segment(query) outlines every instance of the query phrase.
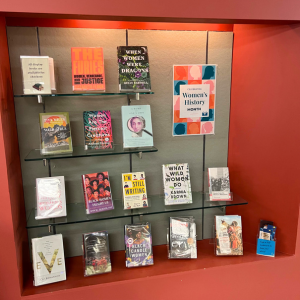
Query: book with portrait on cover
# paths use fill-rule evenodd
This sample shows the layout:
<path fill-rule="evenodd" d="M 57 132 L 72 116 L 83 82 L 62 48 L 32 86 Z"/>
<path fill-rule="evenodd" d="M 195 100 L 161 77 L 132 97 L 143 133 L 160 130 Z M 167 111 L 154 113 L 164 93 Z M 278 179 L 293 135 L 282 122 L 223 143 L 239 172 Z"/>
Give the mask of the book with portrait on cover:
<path fill-rule="evenodd" d="M 229 175 L 229 171 L 228 167 L 223 167 L 225 168 L 208 168 L 208 174 L 209 192 L 209 196 L 211 201 L 230 201 L 232 200 L 231 196 L 230 187 Z"/>

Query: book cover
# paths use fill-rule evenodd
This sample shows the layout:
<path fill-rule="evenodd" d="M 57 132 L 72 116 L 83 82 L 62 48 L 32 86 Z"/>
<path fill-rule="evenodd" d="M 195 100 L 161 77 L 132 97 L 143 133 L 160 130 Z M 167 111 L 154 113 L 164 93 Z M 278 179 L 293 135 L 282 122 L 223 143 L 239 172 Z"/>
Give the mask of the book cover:
<path fill-rule="evenodd" d="M 192 64 L 190 65 L 173 65 L 173 126 L 172 135 L 175 136 L 203 135 L 210 134 L 214 134 L 215 130 L 215 111 L 216 89 L 216 83 L 217 65 Z"/>
<path fill-rule="evenodd" d="M 33 259 L 34 279 L 34 286 L 38 286 L 66 280 L 65 260 L 64 255 L 63 239 L 61 234 L 57 234 L 44 237 L 32 239 L 32 255 Z"/>
<path fill-rule="evenodd" d="M 114 209 L 110 184 L 108 172 L 100 172 L 98 173 L 93 173 L 82 175 L 82 179 L 86 211 L 87 214 L 91 214 L 105 211 Z"/>
<path fill-rule="evenodd" d="M 35 219 L 42 219 L 62 217 L 67 215 L 66 208 L 65 185 L 64 176 L 58 176 L 54 177 L 36 178 L 36 190 L 37 210 L 36 214 Z"/>
<path fill-rule="evenodd" d="M 55 112 L 53 113 L 40 113 L 40 120 L 41 142 L 41 154 L 54 154 L 72 152 L 73 150 L 72 146 L 71 131 L 69 119 L 69 112 Z"/>
<path fill-rule="evenodd" d="M 151 112 L 150 105 L 133 105 L 129 106 L 122 106 L 122 118 L 123 140 L 123 148 L 153 147 L 153 136 L 151 116 Z"/>
<path fill-rule="evenodd" d="M 137 172 L 133 173 L 123 173 L 122 176 L 123 195 L 124 209 L 132 209 L 139 208 L 148 207 L 148 203 L 146 187 L 145 174 L 144 172 Z"/>
<path fill-rule="evenodd" d="M 186 163 L 182 163 L 178 164 L 168 164 L 162 165 L 163 171 L 164 189 L 165 201 L 165 205 L 180 204 L 192 203 L 192 196 L 190 178 L 189 169 L 189 165 Z"/>
<path fill-rule="evenodd" d="M 241 216 L 233 215 L 227 215 L 223 216 L 215 216 L 216 250 L 216 256 L 229 255 L 243 255 L 243 250 L 242 229 Z"/>
<path fill-rule="evenodd" d="M 86 91 L 105 91 L 105 82 L 104 61 L 103 48 L 99 47 L 71 47 L 72 71 L 72 81 L 73 91 L 77 92 Z"/>
<path fill-rule="evenodd" d="M 181 259 L 186 258 L 186 259 L 193 258 L 197 258 L 197 249 L 196 230 L 196 226 L 195 221 L 193 217 L 170 217 L 170 227 L 169 250 L 169 258 Z"/>
<path fill-rule="evenodd" d="M 112 131 L 111 116 L 110 111 L 84 111 L 83 114 L 84 129 L 85 143 L 85 150 L 91 150 L 112 149 L 113 147 L 113 138 Z"/>
<path fill-rule="evenodd" d="M 126 263 L 126 267 L 130 268 L 131 267 L 149 266 L 154 264 L 153 257 L 152 245 L 151 224 L 147 222 L 148 223 L 137 224 L 125 225 L 125 243 Z"/>
<path fill-rule="evenodd" d="M 225 168 L 208 168 L 208 174 L 209 192 L 210 200 L 213 201 L 230 201 L 232 200 L 230 191 L 229 170 L 226 166 Z"/>
<path fill-rule="evenodd" d="M 24 94 L 51 94 L 51 90 L 56 90 L 55 84 L 54 73 L 54 64 L 53 59 L 47 56 L 20 56 L 21 62 L 22 71 L 23 79 L 23 90 Z"/>
<path fill-rule="evenodd" d="M 100 274 L 107 273 L 112 271 L 109 246 L 108 235 L 107 231 L 100 231 L 96 232 L 83 234 L 83 238 L 84 264 L 85 265 L 84 276 L 90 276 Z"/>
<path fill-rule="evenodd" d="M 151 90 L 151 83 L 150 78 L 149 63 L 148 50 L 146 46 L 121 46 L 117 48 L 118 57 L 119 77 L 119 91 L 147 92 Z"/>

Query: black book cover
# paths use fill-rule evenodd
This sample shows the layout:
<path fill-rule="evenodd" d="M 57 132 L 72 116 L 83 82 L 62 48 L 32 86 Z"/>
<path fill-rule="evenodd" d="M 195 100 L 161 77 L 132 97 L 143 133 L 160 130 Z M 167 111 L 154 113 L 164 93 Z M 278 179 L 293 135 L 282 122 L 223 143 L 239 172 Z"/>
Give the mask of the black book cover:
<path fill-rule="evenodd" d="M 112 268 L 111 267 L 110 253 L 109 248 L 108 233 L 105 231 L 101 231 L 97 232 L 83 234 L 84 255 L 84 259 L 85 267 L 84 276 L 88 276 L 111 272 Z"/>

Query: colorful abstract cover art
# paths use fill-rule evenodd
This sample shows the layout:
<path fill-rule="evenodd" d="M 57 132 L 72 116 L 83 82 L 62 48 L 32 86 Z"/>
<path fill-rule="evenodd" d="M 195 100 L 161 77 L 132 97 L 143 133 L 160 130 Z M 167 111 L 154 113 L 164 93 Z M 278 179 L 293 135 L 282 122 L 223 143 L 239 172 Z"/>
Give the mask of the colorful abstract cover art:
<path fill-rule="evenodd" d="M 104 64 L 103 49 L 99 47 L 98 48 L 90 47 L 73 47 L 71 48 L 72 66 L 72 79 L 73 91 L 105 91 L 105 81 Z"/>
<path fill-rule="evenodd" d="M 180 164 L 166 164 L 162 166 L 163 168 L 164 191 L 165 197 L 165 205 L 179 204 L 188 203 L 192 203 L 192 196 L 190 178 L 189 171 L 189 167 L 187 163 L 182 163 Z"/>
<path fill-rule="evenodd" d="M 123 173 L 122 175 L 123 193 L 124 209 L 132 209 L 139 208 L 148 207 L 148 203 L 145 178 L 145 173 L 143 172 L 137 172 L 135 173 Z"/>
<path fill-rule="evenodd" d="M 69 120 L 69 116 L 68 112 L 58 112 L 54 113 L 40 113 L 40 118 L 41 140 L 41 154 L 52 154 L 68 152 L 72 152 L 73 150 L 72 145 L 70 124 Z"/>
<path fill-rule="evenodd" d="M 154 264 L 153 257 L 152 245 L 151 224 L 149 223 L 144 223 L 142 224 L 137 224 L 125 225 L 125 241 L 126 263 L 126 267 L 136 267 L 152 265 Z"/>
<path fill-rule="evenodd" d="M 118 55 L 119 77 L 119 87 L 120 91 L 126 91 L 145 92 L 151 90 L 151 84 L 150 79 L 149 64 L 148 51 L 146 46 L 121 46 L 117 48 Z"/>
<path fill-rule="evenodd" d="M 215 216 L 215 220 L 216 242 L 216 255 L 220 256 L 223 255 L 243 255 L 243 247 L 242 232 L 242 228 L 241 217 L 236 215 L 226 215 L 224 216 Z"/>
<path fill-rule="evenodd" d="M 214 134 L 215 130 L 215 108 L 216 86 L 216 81 L 217 65 L 210 65 L 195 64 L 191 65 L 173 65 L 173 124 L 172 135 L 175 136 L 203 135 L 210 134 Z"/>
<path fill-rule="evenodd" d="M 101 231 L 97 232 L 83 234 L 84 255 L 85 267 L 84 276 L 89 276 L 94 275 L 111 272 L 112 270 L 110 255 L 108 236 L 107 231 Z"/>
<path fill-rule="evenodd" d="M 209 192 L 210 200 L 213 201 L 230 201 L 232 200 L 230 191 L 229 170 L 226 166 L 225 168 L 208 168 L 208 172 Z"/>
<path fill-rule="evenodd" d="M 36 189 L 37 211 L 35 219 L 41 219 L 62 217 L 67 215 L 66 208 L 65 185 L 64 176 L 58 176 L 54 177 L 36 178 Z"/>
<path fill-rule="evenodd" d="M 94 173 L 82 175 L 83 188 L 86 208 L 86 213 L 91 214 L 114 209 L 110 184 L 108 172 L 102 172 L 98 173 Z"/>
<path fill-rule="evenodd" d="M 122 118 L 123 140 L 123 148 L 134 148 L 153 147 L 153 136 L 151 114 L 151 110 L 150 105 L 132 105 L 128 106 L 122 106 Z"/>
<path fill-rule="evenodd" d="M 113 140 L 112 131 L 111 116 L 110 111 L 84 111 L 83 114 L 84 127 L 85 145 L 85 150 L 94 150 L 109 149 L 113 148 Z"/>

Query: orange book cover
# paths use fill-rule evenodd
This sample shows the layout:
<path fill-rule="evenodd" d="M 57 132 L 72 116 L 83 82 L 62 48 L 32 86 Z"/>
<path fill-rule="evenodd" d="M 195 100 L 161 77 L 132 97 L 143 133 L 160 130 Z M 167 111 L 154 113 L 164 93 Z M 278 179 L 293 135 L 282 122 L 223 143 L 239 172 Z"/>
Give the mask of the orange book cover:
<path fill-rule="evenodd" d="M 103 48 L 89 47 L 71 47 L 72 67 L 72 81 L 73 91 L 105 91 L 105 78 L 104 67 Z"/>

